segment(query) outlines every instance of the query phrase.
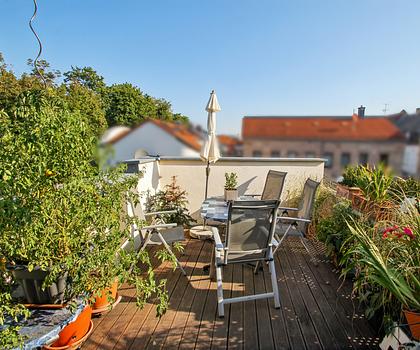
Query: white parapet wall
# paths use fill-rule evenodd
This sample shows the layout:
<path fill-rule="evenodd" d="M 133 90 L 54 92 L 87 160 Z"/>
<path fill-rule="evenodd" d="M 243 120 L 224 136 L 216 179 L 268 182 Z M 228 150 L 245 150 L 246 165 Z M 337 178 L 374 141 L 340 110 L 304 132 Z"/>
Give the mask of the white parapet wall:
<path fill-rule="evenodd" d="M 208 196 L 223 196 L 225 179 L 224 174 L 228 172 L 234 172 L 238 174 L 239 194 L 260 194 L 263 189 L 267 173 L 270 169 L 287 172 L 283 196 L 283 201 L 286 197 L 299 195 L 307 178 L 319 181 L 324 177 L 324 159 L 314 158 L 221 158 L 216 163 L 211 164 L 209 182 Z M 200 207 L 204 199 L 205 191 L 206 163 L 197 158 L 173 157 L 162 157 L 158 160 L 152 162 L 153 166 L 145 160 L 130 160 L 132 165 L 137 161 L 140 170 L 144 169 L 144 176 L 139 183 L 139 192 L 149 191 L 153 192 L 170 183 L 172 176 L 176 176 L 177 183 L 188 192 L 189 210 L 196 219 L 199 213 Z"/>

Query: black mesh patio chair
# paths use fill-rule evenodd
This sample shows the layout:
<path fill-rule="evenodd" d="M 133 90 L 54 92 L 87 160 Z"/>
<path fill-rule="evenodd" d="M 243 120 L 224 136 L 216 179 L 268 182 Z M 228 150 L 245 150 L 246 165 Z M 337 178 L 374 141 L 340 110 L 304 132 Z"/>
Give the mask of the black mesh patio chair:
<path fill-rule="evenodd" d="M 279 211 L 283 214 L 277 218 L 278 221 L 276 231 L 274 235 L 275 239 L 274 243 L 275 247 L 274 254 L 287 236 L 295 236 L 299 237 L 302 244 L 309 255 L 313 258 L 307 245 L 307 240 L 306 236 L 308 225 L 311 221 L 316 192 L 320 183 L 310 179 L 307 179 L 304 186 L 302 197 L 298 206 L 298 208 L 279 207 Z"/>
<path fill-rule="evenodd" d="M 262 194 L 245 194 L 245 196 L 256 197 L 260 197 L 261 200 L 280 200 L 284 184 L 285 178 L 287 174 L 286 172 L 282 172 L 273 170 L 269 170 L 267 174 L 265 183 L 264 188 Z"/>
<path fill-rule="evenodd" d="M 274 298 L 274 304 L 276 308 L 280 307 L 279 295 L 273 253 L 272 241 L 276 225 L 276 217 L 280 201 L 276 200 L 263 201 L 259 200 L 253 200 L 251 201 L 239 201 L 229 202 L 228 207 L 228 219 L 226 228 L 225 241 L 222 242 L 217 228 L 212 228 L 215 244 L 215 262 L 217 285 L 218 313 L 220 317 L 224 317 L 224 305 L 232 303 L 241 302 L 266 298 Z M 271 276 L 272 292 L 225 299 L 223 295 L 222 270 L 224 266 L 237 263 L 246 264 L 251 262 L 267 262 Z"/>
<path fill-rule="evenodd" d="M 130 200 L 127 203 L 127 213 L 130 217 L 139 219 L 139 220 L 148 224 L 139 229 L 134 220 L 131 224 L 131 234 L 133 242 L 139 241 L 138 249 L 143 250 L 149 245 L 163 245 L 168 252 L 168 253 L 172 255 L 177 265 L 186 277 L 186 273 L 176 256 L 171 249 L 171 245 L 176 242 L 180 242 L 185 240 L 184 231 L 183 227 L 179 226 L 175 223 L 166 223 L 163 218 L 166 215 L 173 214 L 177 212 L 176 210 L 172 210 L 155 212 L 144 213 L 140 204 L 136 205 Z"/>

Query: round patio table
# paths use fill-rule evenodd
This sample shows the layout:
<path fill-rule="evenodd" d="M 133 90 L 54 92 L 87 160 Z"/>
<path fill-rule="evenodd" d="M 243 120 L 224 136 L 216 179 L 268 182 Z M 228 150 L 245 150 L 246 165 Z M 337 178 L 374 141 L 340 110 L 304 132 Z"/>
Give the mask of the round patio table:
<path fill-rule="evenodd" d="M 200 214 L 202 218 L 208 220 L 212 220 L 225 223 L 228 219 L 228 203 L 225 201 L 223 196 L 219 196 L 215 197 L 211 197 L 207 199 L 202 203 L 201 207 Z M 238 199 L 239 201 L 254 200 L 255 198 L 248 196 L 240 196 Z"/>

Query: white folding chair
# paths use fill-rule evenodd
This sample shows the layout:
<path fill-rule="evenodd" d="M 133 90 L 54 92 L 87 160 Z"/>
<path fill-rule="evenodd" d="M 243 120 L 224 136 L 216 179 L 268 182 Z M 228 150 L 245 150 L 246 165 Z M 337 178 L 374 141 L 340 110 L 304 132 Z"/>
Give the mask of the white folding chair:
<path fill-rule="evenodd" d="M 276 231 L 274 235 L 275 239 L 274 244 L 275 244 L 274 255 L 284 240 L 288 236 L 295 236 L 299 237 L 302 244 L 312 259 L 313 257 L 310 252 L 306 242 L 307 241 L 306 234 L 308 225 L 311 221 L 314 202 L 317 189 L 320 183 L 310 179 L 307 179 L 305 183 L 301 200 L 299 204 L 298 208 L 279 207 L 279 211 L 282 211 L 282 215 L 276 218 L 278 221 Z M 289 216 L 289 211 L 293 212 L 292 216 Z"/>
<path fill-rule="evenodd" d="M 140 240 L 139 250 L 144 250 L 149 245 L 159 245 L 163 244 L 166 250 L 173 256 L 174 260 L 184 275 L 187 275 L 176 256 L 173 252 L 170 245 L 177 242 L 181 242 L 185 240 L 184 231 L 183 227 L 179 226 L 175 223 L 165 223 L 161 216 L 177 213 L 176 210 L 154 212 L 144 213 L 140 204 L 135 206 L 130 199 L 127 203 L 127 214 L 134 219 L 136 217 L 145 222 L 149 222 L 148 226 L 143 226 L 139 229 L 135 222 L 131 223 L 131 235 L 134 242 L 138 236 Z"/>

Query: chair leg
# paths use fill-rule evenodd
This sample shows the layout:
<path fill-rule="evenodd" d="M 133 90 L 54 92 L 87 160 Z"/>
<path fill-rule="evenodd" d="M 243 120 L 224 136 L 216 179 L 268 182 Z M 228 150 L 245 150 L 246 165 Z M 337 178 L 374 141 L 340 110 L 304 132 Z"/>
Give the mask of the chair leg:
<path fill-rule="evenodd" d="M 218 313 L 219 317 L 224 317 L 224 311 L 223 296 L 223 292 L 222 273 L 221 268 L 220 266 L 216 266 L 216 273 L 217 287 L 217 291 Z"/>
<path fill-rule="evenodd" d="M 272 261 L 269 261 L 269 268 L 271 279 L 272 286 L 274 297 L 274 305 L 276 309 L 280 308 L 280 304 L 279 295 L 277 278 L 275 268 L 275 264 L 274 260 L 270 260 Z"/>
<path fill-rule="evenodd" d="M 273 256 L 279 248 L 282 243 L 288 234 L 290 230 L 292 227 L 292 225 L 289 225 L 288 227 L 279 241 L 277 246 L 275 248 L 273 252 Z"/>
<path fill-rule="evenodd" d="M 185 277 L 187 275 L 185 271 L 181 265 L 175 254 L 173 252 L 170 247 L 164 239 L 160 232 L 157 232 L 157 234 L 163 244 L 167 250 L 174 258 L 178 267 L 179 267 Z"/>
<path fill-rule="evenodd" d="M 306 243 L 306 238 L 305 238 L 301 236 L 300 235 L 300 240 L 305 249 L 310 257 L 310 262 L 312 259 L 313 264 L 316 266 L 318 266 L 318 264 L 315 259 L 314 257 L 309 250 L 309 249 Z"/>

